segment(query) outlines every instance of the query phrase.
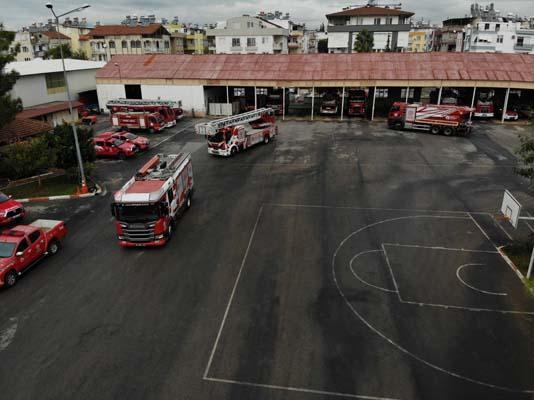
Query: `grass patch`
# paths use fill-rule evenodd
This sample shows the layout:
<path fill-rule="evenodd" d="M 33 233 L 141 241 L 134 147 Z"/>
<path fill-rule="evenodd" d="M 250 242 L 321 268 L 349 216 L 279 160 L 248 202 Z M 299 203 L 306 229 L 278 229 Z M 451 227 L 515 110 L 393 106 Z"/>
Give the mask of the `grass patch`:
<path fill-rule="evenodd" d="M 527 280 L 526 277 L 532 251 L 531 238 L 527 241 L 523 242 L 516 242 L 511 244 L 507 246 L 502 249 L 505 253 L 524 276 L 523 282 L 529 290 L 532 295 L 534 295 L 534 279 Z"/>
<path fill-rule="evenodd" d="M 34 182 L 10 188 L 5 189 L 4 193 L 12 196 L 16 199 L 53 196 L 62 195 L 68 195 L 75 194 L 78 184 L 76 180 L 66 175 L 63 175 L 43 180 L 42 180 L 40 186 L 38 182 Z"/>

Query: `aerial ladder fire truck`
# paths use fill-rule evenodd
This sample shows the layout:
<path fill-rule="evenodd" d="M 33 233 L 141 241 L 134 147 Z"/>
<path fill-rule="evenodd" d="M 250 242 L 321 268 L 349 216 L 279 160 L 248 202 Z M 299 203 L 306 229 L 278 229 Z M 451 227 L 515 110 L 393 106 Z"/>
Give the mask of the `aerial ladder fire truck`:
<path fill-rule="evenodd" d="M 272 108 L 262 108 L 257 110 L 247 112 L 233 116 L 226 117 L 216 120 L 197 124 L 195 127 L 197 134 L 203 135 L 207 138 L 208 150 L 209 154 L 224 156 L 232 156 L 243 150 L 247 149 L 256 144 L 261 143 L 267 144 L 273 138 L 277 135 L 278 129 Z"/>
<path fill-rule="evenodd" d="M 120 246 L 126 247 L 163 246 L 171 237 L 175 228 L 176 221 L 191 205 L 193 190 L 193 171 L 190 153 L 164 155 L 159 154 L 150 159 L 114 196 L 114 201 L 111 205 L 111 211 L 115 219 L 116 230 Z"/>
<path fill-rule="evenodd" d="M 171 127 L 175 125 L 177 121 L 183 118 L 183 112 L 180 101 L 155 100 L 143 99 L 123 99 L 121 98 L 108 101 L 106 106 L 112 114 L 120 113 L 139 112 L 159 113 L 162 119 L 165 123 L 165 127 Z"/>

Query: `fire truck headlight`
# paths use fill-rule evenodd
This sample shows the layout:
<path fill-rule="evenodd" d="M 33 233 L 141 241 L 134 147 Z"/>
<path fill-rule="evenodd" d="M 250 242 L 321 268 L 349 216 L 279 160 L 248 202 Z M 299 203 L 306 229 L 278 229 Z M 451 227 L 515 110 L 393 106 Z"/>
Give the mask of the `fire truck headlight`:
<path fill-rule="evenodd" d="M 118 236 L 118 239 L 121 240 L 125 240 L 125 237 L 123 236 Z"/>
<path fill-rule="evenodd" d="M 148 227 L 151 228 L 155 227 L 155 223 L 152 223 L 148 224 Z"/>
<path fill-rule="evenodd" d="M 163 239 L 164 235 L 162 234 L 158 235 L 156 235 L 155 238 L 155 240 L 158 240 Z"/>
<path fill-rule="evenodd" d="M 129 226 L 126 224 L 122 224 L 121 222 L 120 226 L 123 228 L 127 228 Z"/>

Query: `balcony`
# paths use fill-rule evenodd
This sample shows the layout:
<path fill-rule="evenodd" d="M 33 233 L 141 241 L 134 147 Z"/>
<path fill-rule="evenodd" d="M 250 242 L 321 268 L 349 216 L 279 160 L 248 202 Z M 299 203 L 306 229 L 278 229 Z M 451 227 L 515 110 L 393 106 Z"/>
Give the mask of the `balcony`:
<path fill-rule="evenodd" d="M 293 49 L 297 48 L 299 47 L 299 43 L 295 42 L 289 42 L 288 44 L 288 48 Z"/>
<path fill-rule="evenodd" d="M 244 49 L 240 46 L 233 46 L 229 49 L 233 52 L 240 52 Z"/>
<path fill-rule="evenodd" d="M 528 43 L 518 44 L 516 43 L 514 46 L 514 50 L 519 51 L 529 52 L 533 50 L 534 50 L 534 43 L 532 44 Z"/>

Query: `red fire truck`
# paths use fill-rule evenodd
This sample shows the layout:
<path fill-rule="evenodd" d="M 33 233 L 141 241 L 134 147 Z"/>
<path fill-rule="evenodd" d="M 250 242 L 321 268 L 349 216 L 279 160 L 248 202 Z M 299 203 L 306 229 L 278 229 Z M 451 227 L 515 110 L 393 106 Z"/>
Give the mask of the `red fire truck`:
<path fill-rule="evenodd" d="M 493 96 L 494 92 L 490 90 L 480 91 L 479 97 L 476 103 L 474 114 L 473 113 L 474 117 L 483 118 L 492 118 L 495 116 L 494 107 Z"/>
<path fill-rule="evenodd" d="M 165 121 L 165 127 L 171 127 L 175 125 L 177 121 L 183 118 L 183 111 L 181 107 L 181 102 L 160 100 L 126 99 L 116 99 L 114 100 L 110 100 L 106 105 L 112 114 L 120 112 L 140 112 L 159 113 L 163 121 Z"/>
<path fill-rule="evenodd" d="M 232 156 L 239 152 L 259 143 L 267 144 L 273 138 L 277 135 L 278 129 L 272 108 L 262 108 L 257 110 L 244 113 L 204 123 L 197 124 L 195 127 L 197 134 L 203 135 L 207 138 L 208 146 L 208 152 L 213 155 Z"/>
<path fill-rule="evenodd" d="M 146 130 L 151 133 L 159 132 L 166 127 L 166 123 L 162 118 L 160 113 L 140 112 L 118 112 L 111 115 L 111 123 L 113 127 L 119 128 L 122 130 Z"/>
<path fill-rule="evenodd" d="M 366 116 L 367 95 L 364 89 L 349 89 L 348 94 L 348 110 L 347 114 L 350 116 Z"/>
<path fill-rule="evenodd" d="M 112 214 L 116 220 L 116 229 L 120 246 L 124 247 L 163 246 L 172 236 L 177 218 L 183 214 L 191 205 L 193 190 L 193 171 L 190 153 L 168 155 L 158 154 L 151 159 L 114 195 L 114 202 L 111 206 Z"/>
<path fill-rule="evenodd" d="M 471 132 L 472 126 L 470 119 L 470 115 L 473 109 L 468 107 L 441 105 L 408 104 L 403 102 L 395 102 L 390 111 L 388 117 L 388 127 L 396 129 L 409 129 L 429 131 L 433 134 L 442 134 L 449 136 L 456 134 L 467 136 Z"/>

